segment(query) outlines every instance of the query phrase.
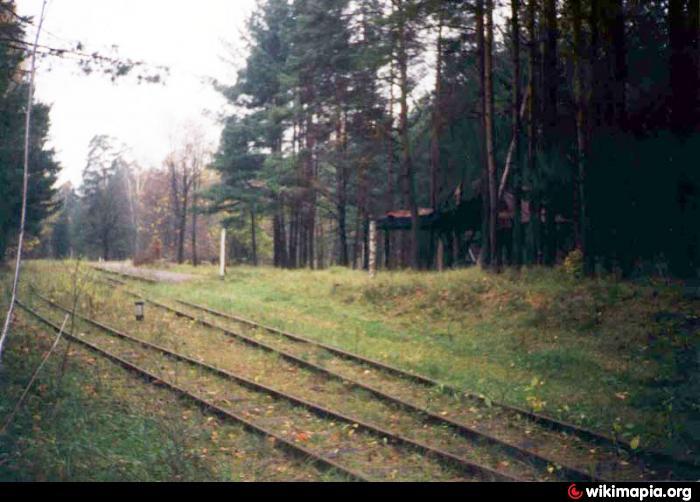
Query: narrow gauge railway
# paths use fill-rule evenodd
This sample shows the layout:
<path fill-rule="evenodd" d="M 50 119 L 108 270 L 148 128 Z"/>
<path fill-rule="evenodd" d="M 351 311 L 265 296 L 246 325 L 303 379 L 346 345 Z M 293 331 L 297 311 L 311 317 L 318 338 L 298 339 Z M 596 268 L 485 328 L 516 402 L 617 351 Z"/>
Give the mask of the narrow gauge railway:
<path fill-rule="evenodd" d="M 363 480 L 514 481 L 515 477 L 466 460 L 446 451 L 410 439 L 404 436 L 255 382 L 240 375 L 210 365 L 191 357 L 148 342 L 76 313 L 82 333 L 76 338 L 99 348 L 109 347 L 109 352 L 117 358 L 149 373 L 156 381 L 175 386 L 193 396 L 212 394 L 230 396 L 223 399 L 224 405 L 215 400 L 209 402 L 265 431 L 273 431 L 269 435 L 296 446 L 303 436 L 304 448 L 320 459 L 332 459 L 332 467 L 355 474 L 354 478 Z M 67 310 L 47 298 L 39 297 L 53 310 L 63 312 Z M 21 304 L 23 308 L 49 325 L 56 325 L 39 313 Z"/>
<path fill-rule="evenodd" d="M 221 330 L 227 334 L 265 350 L 276 352 L 285 359 L 350 383 L 371 393 L 378 397 L 423 415 L 425 421 L 449 426 L 460 434 L 486 444 L 497 446 L 514 458 L 533 462 L 550 470 L 555 466 L 557 477 L 567 479 L 673 479 L 698 477 L 698 468 L 689 461 L 674 459 L 660 452 L 633 449 L 626 443 L 584 428 L 504 404 L 487 402 L 480 396 L 466 395 L 425 377 L 323 343 L 199 305 L 176 300 L 187 312 L 151 299 L 142 298 L 155 306 L 210 328 Z M 247 336 L 229 328 L 232 324 L 253 332 Z M 126 286 L 127 282 L 110 277 L 110 281 Z M 214 324 L 213 319 L 224 321 L 227 325 Z M 455 407 L 455 396 L 459 396 L 461 405 Z M 138 293 L 127 292 L 133 296 L 144 297 Z M 421 404 L 430 403 L 429 407 Z"/>
<path fill-rule="evenodd" d="M 212 401 L 162 377 L 91 341 L 68 332 L 64 328 L 62 337 L 98 355 L 142 378 L 149 384 L 165 387 L 179 396 L 192 402 L 201 408 L 224 419 L 232 421 L 241 425 L 249 431 L 266 437 L 273 441 L 275 446 L 283 449 L 295 457 L 299 457 L 310 462 L 320 469 L 335 471 L 350 481 L 366 482 L 371 480 L 365 475 L 342 466 L 333 459 L 324 456 L 286 439 L 273 431 L 256 424 L 246 418 L 220 406 Z M 35 320 L 46 326 L 57 333 L 61 331 L 60 326 L 22 302 L 16 301 L 17 306 Z"/>

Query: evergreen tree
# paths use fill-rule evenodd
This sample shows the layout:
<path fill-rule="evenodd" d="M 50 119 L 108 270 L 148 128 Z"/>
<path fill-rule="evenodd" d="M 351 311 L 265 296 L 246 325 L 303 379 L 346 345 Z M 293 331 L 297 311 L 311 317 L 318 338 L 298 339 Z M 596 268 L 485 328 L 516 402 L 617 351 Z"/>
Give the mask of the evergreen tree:
<path fill-rule="evenodd" d="M 0 260 L 4 259 L 7 247 L 12 245 L 19 228 L 23 177 L 23 161 L 27 89 L 21 64 L 25 57 L 25 53 L 7 41 L 11 39 L 21 39 L 24 35 L 22 28 L 13 16 L 4 16 L 0 28 Z M 30 170 L 27 215 L 27 233 L 38 235 L 42 220 L 48 216 L 53 209 L 52 201 L 54 193 L 53 186 L 60 167 L 54 159 L 54 152 L 46 148 L 49 125 L 49 107 L 36 103 L 33 108 L 31 129 L 29 166 Z M 6 11 L 13 8 L 12 3 L 2 0 L 0 8 Z"/>
<path fill-rule="evenodd" d="M 128 166 L 107 136 L 95 136 L 90 143 L 87 164 L 83 174 L 81 221 L 84 227 L 86 250 L 90 256 L 99 256 L 105 260 L 122 259 L 132 255 L 133 234 L 134 230 L 132 222 L 127 179 L 130 174 Z"/>

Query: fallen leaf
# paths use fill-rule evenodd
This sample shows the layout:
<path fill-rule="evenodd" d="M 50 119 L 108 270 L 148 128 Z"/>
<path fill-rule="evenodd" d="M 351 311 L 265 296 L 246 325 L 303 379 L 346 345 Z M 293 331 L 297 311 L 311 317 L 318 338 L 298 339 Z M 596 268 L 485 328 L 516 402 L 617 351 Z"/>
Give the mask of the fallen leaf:
<path fill-rule="evenodd" d="M 296 440 L 300 442 L 304 442 L 309 440 L 311 437 L 311 433 L 301 432 L 296 434 Z"/>
<path fill-rule="evenodd" d="M 634 450 L 638 449 L 641 441 L 640 436 L 635 436 L 630 442 L 630 447 Z"/>

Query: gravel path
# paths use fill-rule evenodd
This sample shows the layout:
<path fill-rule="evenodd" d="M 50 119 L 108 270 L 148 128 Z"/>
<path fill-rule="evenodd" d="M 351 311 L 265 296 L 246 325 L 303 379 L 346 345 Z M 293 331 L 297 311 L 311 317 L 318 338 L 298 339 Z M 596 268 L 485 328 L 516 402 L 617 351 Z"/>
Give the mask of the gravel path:
<path fill-rule="evenodd" d="M 195 276 L 187 274 L 158 270 L 139 268 L 132 265 L 126 262 L 103 262 L 95 265 L 96 268 L 115 273 L 141 278 L 152 281 L 168 283 L 180 283 L 189 281 L 195 279 Z"/>

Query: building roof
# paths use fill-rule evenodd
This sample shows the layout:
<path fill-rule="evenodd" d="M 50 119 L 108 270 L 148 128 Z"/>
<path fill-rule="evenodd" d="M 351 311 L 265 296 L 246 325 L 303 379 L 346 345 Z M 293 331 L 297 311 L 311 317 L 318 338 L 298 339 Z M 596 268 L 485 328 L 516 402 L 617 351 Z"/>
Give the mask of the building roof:
<path fill-rule="evenodd" d="M 386 213 L 381 218 L 412 218 L 411 210 L 394 210 Z M 419 208 L 418 213 L 420 217 L 431 216 L 436 212 L 431 208 Z"/>

